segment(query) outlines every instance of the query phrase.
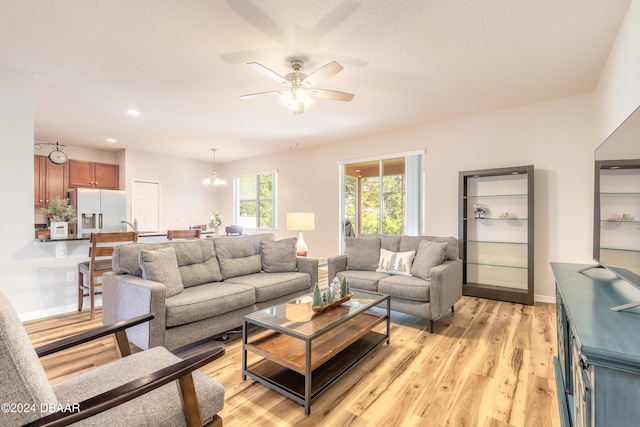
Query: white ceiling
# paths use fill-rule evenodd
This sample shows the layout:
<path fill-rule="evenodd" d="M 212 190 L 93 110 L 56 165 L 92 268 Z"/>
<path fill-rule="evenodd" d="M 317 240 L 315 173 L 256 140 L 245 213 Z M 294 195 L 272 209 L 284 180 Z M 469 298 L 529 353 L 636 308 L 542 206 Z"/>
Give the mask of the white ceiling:
<path fill-rule="evenodd" d="M 211 147 L 218 147 L 217 160 L 221 162 L 361 136 L 419 124 L 591 92 L 595 86 L 631 0 L 256 0 L 2 0 L 0 4 L 0 64 L 33 74 L 35 87 L 35 140 L 114 150 L 125 148 L 171 154 L 202 160 L 211 160 Z M 279 84 L 245 65 L 254 60 L 284 76 L 292 57 L 303 58 L 307 74 L 334 59 L 345 69 L 317 87 L 355 93 L 352 102 L 317 100 L 303 115 L 293 116 L 274 96 L 241 101 L 239 95 L 279 89 Z M 142 113 L 138 118 L 125 115 L 127 108 L 136 108 Z M 118 140 L 114 145 L 105 141 L 109 136 Z"/>

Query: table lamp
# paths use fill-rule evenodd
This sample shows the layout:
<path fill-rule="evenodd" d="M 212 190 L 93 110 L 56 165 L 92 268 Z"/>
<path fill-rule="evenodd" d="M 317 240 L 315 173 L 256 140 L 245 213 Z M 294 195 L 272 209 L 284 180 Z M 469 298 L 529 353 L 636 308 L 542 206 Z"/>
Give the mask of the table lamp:
<path fill-rule="evenodd" d="M 311 212 L 295 212 L 291 213 L 287 213 L 287 230 L 297 230 L 299 233 L 296 250 L 298 256 L 307 256 L 308 248 L 303 238 L 303 231 L 315 229 L 315 214 Z"/>

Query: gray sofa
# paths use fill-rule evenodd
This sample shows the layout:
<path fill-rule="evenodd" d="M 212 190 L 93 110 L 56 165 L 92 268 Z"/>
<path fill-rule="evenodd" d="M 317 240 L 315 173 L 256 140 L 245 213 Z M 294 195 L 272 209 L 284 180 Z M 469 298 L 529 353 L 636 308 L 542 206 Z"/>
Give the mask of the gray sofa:
<path fill-rule="evenodd" d="M 116 247 L 113 256 L 113 272 L 105 275 L 103 283 L 103 323 L 108 324 L 148 313 L 155 313 L 155 319 L 148 323 L 128 329 L 129 340 L 142 349 L 163 346 L 170 350 L 219 334 L 241 326 L 244 315 L 310 292 L 318 279 L 318 260 L 295 257 L 296 237 L 276 241 L 274 234 L 262 234 L 233 237 L 204 238 L 199 240 L 124 244 Z"/>
<path fill-rule="evenodd" d="M 345 238 L 346 254 L 328 258 L 328 273 L 330 282 L 334 277 L 347 278 L 350 288 L 374 291 L 390 295 L 391 309 L 424 318 L 429 320 L 429 330 L 433 333 L 433 322 L 443 317 L 450 309 L 453 315 L 454 305 L 462 296 L 462 261 L 458 259 L 458 243 L 455 237 L 367 235 Z"/>

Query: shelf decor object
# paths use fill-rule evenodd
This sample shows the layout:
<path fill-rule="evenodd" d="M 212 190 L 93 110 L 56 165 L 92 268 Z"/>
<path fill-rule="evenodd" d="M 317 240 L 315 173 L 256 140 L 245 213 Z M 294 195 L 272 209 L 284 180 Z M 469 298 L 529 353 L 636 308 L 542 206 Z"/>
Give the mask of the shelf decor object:
<path fill-rule="evenodd" d="M 534 301 L 533 289 L 534 283 L 534 223 L 533 219 L 534 207 L 534 169 L 532 165 L 524 166 L 459 172 L 459 234 L 460 256 L 464 263 L 463 276 L 463 294 L 467 295 L 532 305 Z"/>
<path fill-rule="evenodd" d="M 349 290 L 349 286 L 345 277 L 341 280 L 335 277 L 328 287 L 322 290 L 321 291 L 317 283 L 315 284 L 313 292 L 313 304 L 311 308 L 314 313 L 321 313 L 331 308 L 342 304 L 350 300 L 353 295 Z"/>

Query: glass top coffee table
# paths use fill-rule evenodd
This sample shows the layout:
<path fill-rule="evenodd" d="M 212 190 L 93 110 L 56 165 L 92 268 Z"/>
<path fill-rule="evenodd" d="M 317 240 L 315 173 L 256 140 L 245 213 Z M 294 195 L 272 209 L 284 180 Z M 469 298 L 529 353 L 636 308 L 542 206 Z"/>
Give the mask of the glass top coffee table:
<path fill-rule="evenodd" d="M 310 414 L 310 405 L 312 401 L 372 351 L 385 342 L 389 345 L 390 329 L 390 308 L 388 295 L 352 289 L 353 297 L 349 301 L 320 313 L 314 313 L 311 308 L 312 294 L 305 295 L 277 305 L 244 316 L 242 356 L 242 381 L 248 377 L 283 394 L 304 406 L 306 415 Z M 259 356 L 257 361 L 248 365 L 248 351 Z M 381 304 L 383 308 L 373 308 Z M 259 326 L 249 329 L 249 325 Z"/>

